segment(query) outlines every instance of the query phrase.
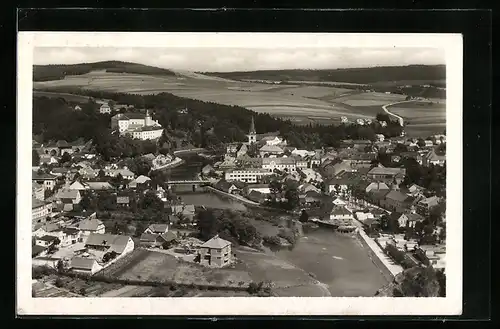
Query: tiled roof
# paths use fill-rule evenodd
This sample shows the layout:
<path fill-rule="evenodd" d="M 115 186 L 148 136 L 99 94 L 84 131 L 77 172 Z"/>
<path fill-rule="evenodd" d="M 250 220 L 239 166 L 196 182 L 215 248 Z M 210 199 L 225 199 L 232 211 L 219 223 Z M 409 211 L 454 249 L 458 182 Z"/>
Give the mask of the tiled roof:
<path fill-rule="evenodd" d="M 283 152 L 283 149 L 275 145 L 263 145 L 259 150 L 259 151 L 264 152 L 274 152 L 279 153 Z"/>
<path fill-rule="evenodd" d="M 166 224 L 152 224 L 148 227 L 152 232 L 157 233 L 161 233 L 165 232 L 168 228 L 168 225 Z"/>
<path fill-rule="evenodd" d="M 74 199 L 78 197 L 79 195 L 79 191 L 66 188 L 63 188 L 58 192 L 56 197 L 59 199 Z"/>
<path fill-rule="evenodd" d="M 37 240 L 47 241 L 48 242 L 54 241 L 58 238 L 57 237 L 48 235 L 44 235 L 44 236 L 37 238 Z"/>
<path fill-rule="evenodd" d="M 70 266 L 71 268 L 87 270 L 91 270 L 95 262 L 95 260 L 90 258 L 78 257 L 73 257 L 71 260 Z"/>
<path fill-rule="evenodd" d="M 343 206 L 337 206 L 339 207 L 334 207 L 331 212 L 331 214 L 336 215 L 351 215 L 351 212 L 348 210 Z"/>
<path fill-rule="evenodd" d="M 408 196 L 398 191 L 391 190 L 385 197 L 387 199 L 389 199 L 402 202 L 408 199 Z"/>
<path fill-rule="evenodd" d="M 120 254 L 123 252 L 130 238 L 129 236 L 120 235 L 104 234 L 91 233 L 86 240 L 85 245 L 96 246 L 105 246 L 110 248 L 109 251 L 114 251 Z"/>
<path fill-rule="evenodd" d="M 42 252 L 46 250 L 46 247 L 41 246 L 37 245 L 33 245 L 32 248 L 32 257 L 34 257 L 38 255 Z"/>
<path fill-rule="evenodd" d="M 157 234 L 147 233 L 143 233 L 140 237 L 140 242 L 155 242 L 158 235 Z"/>
<path fill-rule="evenodd" d="M 92 218 L 87 218 L 81 221 L 78 225 L 78 229 L 86 231 L 95 231 L 104 223 L 98 219 L 94 217 L 90 217 Z"/>
<path fill-rule="evenodd" d="M 45 173 L 42 173 L 38 174 L 38 172 L 34 171 L 32 173 L 32 180 L 55 180 L 57 177 L 53 175 Z"/>
<path fill-rule="evenodd" d="M 212 238 L 200 246 L 200 247 L 216 249 L 221 249 L 231 244 L 229 241 L 222 239 L 217 235 Z"/>
<path fill-rule="evenodd" d="M 270 165 L 273 163 L 276 165 L 294 165 L 296 162 L 295 158 L 291 157 L 283 157 L 279 158 L 262 158 L 262 165 Z"/>
<path fill-rule="evenodd" d="M 374 167 L 367 173 L 370 175 L 390 175 L 405 174 L 406 170 L 405 168 L 386 168 Z"/>

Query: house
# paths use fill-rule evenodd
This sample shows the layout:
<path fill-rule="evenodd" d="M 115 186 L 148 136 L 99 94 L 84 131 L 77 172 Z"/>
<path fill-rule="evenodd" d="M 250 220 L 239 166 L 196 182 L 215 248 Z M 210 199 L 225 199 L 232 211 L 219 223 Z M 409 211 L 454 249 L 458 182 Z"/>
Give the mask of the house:
<path fill-rule="evenodd" d="M 320 166 L 321 164 L 322 152 L 320 152 L 316 151 L 314 155 L 312 156 L 307 157 L 309 163 L 308 166 L 310 168 L 316 168 Z"/>
<path fill-rule="evenodd" d="M 439 203 L 439 199 L 437 196 L 433 196 L 421 200 L 417 203 L 416 208 L 417 213 L 418 213 L 423 216 L 428 216 L 432 207 L 437 206 Z"/>
<path fill-rule="evenodd" d="M 236 156 L 239 157 L 244 155 L 248 152 L 248 148 L 246 144 L 242 144 L 238 151 L 236 152 Z"/>
<path fill-rule="evenodd" d="M 298 187 L 299 191 L 303 193 L 307 193 L 311 191 L 313 191 L 320 194 L 321 192 L 321 190 L 315 186 L 309 183 L 304 183 L 306 184 L 303 184 Z"/>
<path fill-rule="evenodd" d="M 69 189 L 74 190 L 78 190 L 80 191 L 88 189 L 88 185 L 79 181 L 80 180 L 75 180 L 69 187 Z"/>
<path fill-rule="evenodd" d="M 330 220 L 341 220 L 339 221 L 346 220 L 350 220 L 354 218 L 351 212 L 344 206 L 334 206 L 330 213 Z"/>
<path fill-rule="evenodd" d="M 385 136 L 382 134 L 375 134 L 376 141 L 381 142 L 383 142 L 385 140 Z"/>
<path fill-rule="evenodd" d="M 263 194 L 268 194 L 270 193 L 270 189 L 268 184 L 249 184 L 246 189 L 246 193 L 249 194 L 253 191 L 256 191 Z"/>
<path fill-rule="evenodd" d="M 204 166 L 201 171 L 203 175 L 206 175 L 204 176 L 211 174 L 213 171 L 214 173 L 214 168 L 209 164 L 208 164 Z"/>
<path fill-rule="evenodd" d="M 32 198 L 32 228 L 34 228 L 37 223 L 43 223 L 45 222 L 47 217 L 49 217 L 52 213 L 52 203 L 43 201 L 41 201 L 37 199 Z"/>
<path fill-rule="evenodd" d="M 79 191 L 80 190 L 73 190 L 68 187 L 69 188 L 63 188 L 57 192 L 56 196 L 55 197 L 58 203 L 69 204 L 79 204 L 81 200 L 81 195 Z"/>
<path fill-rule="evenodd" d="M 105 169 L 104 171 L 106 176 L 115 177 L 116 177 L 120 174 L 124 180 L 130 180 L 134 179 L 135 175 L 134 173 L 127 168 L 125 167 L 126 168 L 118 169 Z"/>
<path fill-rule="evenodd" d="M 133 189 L 139 187 L 139 186 L 143 186 L 149 184 L 151 180 L 149 177 L 142 175 L 140 175 L 135 179 L 130 182 L 129 181 L 128 187 Z"/>
<path fill-rule="evenodd" d="M 432 150 L 422 157 L 422 165 L 427 167 L 431 165 L 442 166 L 444 166 L 446 162 L 446 155 L 439 155 L 433 150 Z"/>
<path fill-rule="evenodd" d="M 424 147 L 432 147 L 434 146 L 434 142 L 431 140 L 425 140 L 424 143 L 425 143 Z"/>
<path fill-rule="evenodd" d="M 57 237 L 49 235 L 43 235 L 45 236 L 37 237 L 36 236 L 35 244 L 46 248 L 55 243 L 57 239 Z"/>
<path fill-rule="evenodd" d="M 100 108 L 99 109 L 99 113 L 104 114 L 110 114 L 111 112 L 111 107 L 107 104 L 102 104 Z"/>
<path fill-rule="evenodd" d="M 61 243 L 62 246 L 66 246 L 70 245 L 75 244 L 81 239 L 81 231 L 75 228 L 67 227 L 65 227 L 60 229 L 61 235 L 57 237 L 60 239 Z"/>
<path fill-rule="evenodd" d="M 281 158 L 263 158 L 262 161 L 262 169 L 268 170 L 270 172 L 274 172 L 275 169 L 280 170 L 278 171 L 295 172 L 296 170 L 296 162 L 295 158 L 291 157 L 283 157 Z"/>
<path fill-rule="evenodd" d="M 199 256 L 200 264 L 212 267 L 222 267 L 231 263 L 232 257 L 231 242 L 224 240 L 217 235 L 212 238 L 200 246 L 198 252 Z"/>
<path fill-rule="evenodd" d="M 416 223 L 418 222 L 422 222 L 424 219 L 424 217 L 416 213 L 410 212 L 406 212 L 405 216 L 401 216 L 398 221 L 400 227 L 410 227 L 414 228 Z"/>
<path fill-rule="evenodd" d="M 313 151 L 311 151 L 303 149 L 294 149 L 291 153 L 292 155 L 296 155 L 302 158 L 304 158 L 308 156 L 312 156 L 316 153 Z"/>
<path fill-rule="evenodd" d="M 56 167 L 51 170 L 50 173 L 51 174 L 57 177 L 65 177 L 71 169 L 64 167 Z"/>
<path fill-rule="evenodd" d="M 259 149 L 260 156 L 262 157 L 276 155 L 274 156 L 279 155 L 284 153 L 283 149 L 281 147 L 274 145 L 268 145 L 266 144 Z"/>
<path fill-rule="evenodd" d="M 95 214 L 94 214 L 89 217 L 85 219 L 82 220 L 74 226 L 78 229 L 81 233 L 82 238 L 88 236 L 92 234 L 104 234 L 105 230 L 105 227 L 102 221 L 96 218 Z"/>
<path fill-rule="evenodd" d="M 425 190 L 425 188 L 420 186 L 416 184 L 413 184 L 407 188 L 408 192 L 408 194 L 414 196 L 418 196 L 422 195 Z"/>
<path fill-rule="evenodd" d="M 267 145 L 270 146 L 281 145 L 285 144 L 286 146 L 286 141 L 282 138 L 278 136 L 268 136 L 270 137 L 265 137 L 261 139 L 261 142 L 263 142 Z"/>
<path fill-rule="evenodd" d="M 45 190 L 43 184 L 40 184 L 34 181 L 32 181 L 32 196 L 36 199 L 41 201 L 45 200 Z"/>
<path fill-rule="evenodd" d="M 151 234 L 163 234 L 168 232 L 169 226 L 166 224 L 151 224 L 144 232 L 144 233 Z"/>
<path fill-rule="evenodd" d="M 96 191 L 97 190 L 108 190 L 113 189 L 113 187 L 110 183 L 106 182 L 100 182 L 88 181 L 90 182 L 86 182 L 87 188 L 90 190 Z"/>
<path fill-rule="evenodd" d="M 56 231 L 60 229 L 62 227 L 57 223 L 50 223 L 46 222 L 35 226 L 35 230 L 33 231 L 32 235 L 36 237 L 41 237 L 46 235 L 50 235 L 57 236 L 57 235 Z"/>
<path fill-rule="evenodd" d="M 386 183 L 382 182 L 369 182 L 367 186 L 365 187 L 364 191 L 365 193 L 369 193 L 371 191 L 383 191 L 381 190 L 389 191 L 390 189 L 390 188 Z"/>
<path fill-rule="evenodd" d="M 321 202 L 322 198 L 322 194 L 317 192 L 313 190 L 312 190 L 305 193 L 305 203 L 310 204 Z"/>
<path fill-rule="evenodd" d="M 120 255 L 124 255 L 134 250 L 134 243 L 131 237 L 127 236 L 119 235 L 105 234 L 95 233 L 91 233 L 88 237 L 85 242 L 85 247 L 88 249 L 109 252 L 114 252 Z"/>
<path fill-rule="evenodd" d="M 324 162 L 321 166 L 321 171 L 325 177 L 333 177 L 337 175 L 342 171 L 346 171 L 346 172 L 350 171 L 352 172 L 357 170 L 353 168 L 354 166 L 350 160 L 342 160 L 336 159 L 338 160 L 333 160 Z"/>
<path fill-rule="evenodd" d="M 118 207 L 127 208 L 130 206 L 130 197 L 127 195 L 118 195 L 117 194 L 116 201 Z"/>
<path fill-rule="evenodd" d="M 399 191 L 391 190 L 385 197 L 381 202 L 381 206 L 391 211 L 401 212 L 405 212 L 406 210 L 410 209 L 412 198 L 407 195 Z"/>
<path fill-rule="evenodd" d="M 368 172 L 367 177 L 371 179 L 391 184 L 395 179 L 398 185 L 403 181 L 406 174 L 406 168 L 388 168 L 374 167 Z"/>
<path fill-rule="evenodd" d="M 100 265 L 98 263 L 95 259 L 77 256 L 72 258 L 69 266 L 70 270 L 74 271 L 74 272 L 83 274 L 92 275 L 100 271 L 103 267 Z"/>
<path fill-rule="evenodd" d="M 347 204 L 344 201 L 337 197 L 338 198 L 334 198 L 332 201 L 332 203 L 336 206 L 344 206 Z"/>
<path fill-rule="evenodd" d="M 194 220 L 195 212 L 195 208 L 193 204 L 188 205 L 182 204 L 184 205 L 175 205 L 171 206 L 171 213 L 192 222 Z"/>
<path fill-rule="evenodd" d="M 99 173 L 99 170 L 88 167 L 83 168 L 79 169 L 78 173 L 80 174 L 82 178 L 87 179 L 93 179 L 97 177 Z"/>
<path fill-rule="evenodd" d="M 355 215 L 357 220 L 363 223 L 364 224 L 368 221 L 366 220 L 371 220 L 375 219 L 374 215 L 370 212 L 356 212 Z"/>
<path fill-rule="evenodd" d="M 172 232 L 167 232 L 159 234 L 148 233 L 144 232 L 140 238 L 140 242 L 141 246 L 150 247 L 162 247 L 166 249 L 170 248 L 172 244 L 174 244 L 177 240 L 177 236 Z"/>
<path fill-rule="evenodd" d="M 36 245 L 32 245 L 32 258 L 37 257 L 41 257 L 46 256 L 46 254 L 47 248 L 40 245 L 34 244 Z"/>
<path fill-rule="evenodd" d="M 44 173 L 40 173 L 33 171 L 32 174 L 32 181 L 34 181 L 39 184 L 43 185 L 45 190 L 52 190 L 55 186 L 55 182 L 56 184 L 57 177 L 53 175 Z"/>

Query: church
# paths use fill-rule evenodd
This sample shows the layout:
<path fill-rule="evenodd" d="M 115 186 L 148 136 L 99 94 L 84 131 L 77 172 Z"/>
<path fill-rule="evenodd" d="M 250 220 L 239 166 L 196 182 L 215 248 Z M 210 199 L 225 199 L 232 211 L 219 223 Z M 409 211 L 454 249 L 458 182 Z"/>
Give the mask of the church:
<path fill-rule="evenodd" d="M 116 115 L 111 118 L 111 128 L 118 131 L 122 136 L 127 134 L 135 139 L 148 140 L 160 138 L 163 132 L 163 127 L 159 124 L 157 120 L 153 120 L 150 115 L 148 109 L 145 115 L 141 113 L 121 113 Z"/>

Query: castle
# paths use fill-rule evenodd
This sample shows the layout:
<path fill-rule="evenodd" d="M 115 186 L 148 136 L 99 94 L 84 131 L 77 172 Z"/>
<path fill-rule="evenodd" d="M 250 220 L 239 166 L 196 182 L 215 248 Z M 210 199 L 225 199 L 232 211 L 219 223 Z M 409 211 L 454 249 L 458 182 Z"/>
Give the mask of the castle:
<path fill-rule="evenodd" d="M 142 140 L 155 139 L 160 138 L 163 132 L 163 127 L 159 124 L 157 120 L 153 120 L 150 115 L 148 109 L 145 115 L 140 113 L 121 113 L 116 115 L 111 118 L 111 128 L 118 131 L 121 135 L 129 134 L 133 138 Z"/>

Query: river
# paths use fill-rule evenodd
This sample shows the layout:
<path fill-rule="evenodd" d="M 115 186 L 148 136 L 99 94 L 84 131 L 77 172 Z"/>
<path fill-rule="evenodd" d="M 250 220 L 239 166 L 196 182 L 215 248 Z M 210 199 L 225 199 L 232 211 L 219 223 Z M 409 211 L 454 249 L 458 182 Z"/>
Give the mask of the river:
<path fill-rule="evenodd" d="M 383 286 L 386 282 L 382 274 L 369 257 L 368 253 L 357 239 L 350 235 L 344 235 L 328 229 L 320 228 L 306 232 L 305 235 L 299 240 L 293 249 L 284 248 L 279 250 L 267 251 L 281 259 L 293 264 L 308 273 L 312 273 L 317 280 L 327 285 L 332 296 L 373 296 L 378 289 Z M 238 201 L 209 192 L 203 193 L 178 194 L 185 203 L 222 209 L 229 209 L 247 211 L 246 207 Z M 208 161 L 196 155 L 181 155 L 186 163 L 176 168 L 167 169 L 172 179 L 193 179 Z M 277 229 L 272 224 L 262 221 L 256 221 L 256 226 L 260 232 L 267 234 L 275 234 Z"/>

